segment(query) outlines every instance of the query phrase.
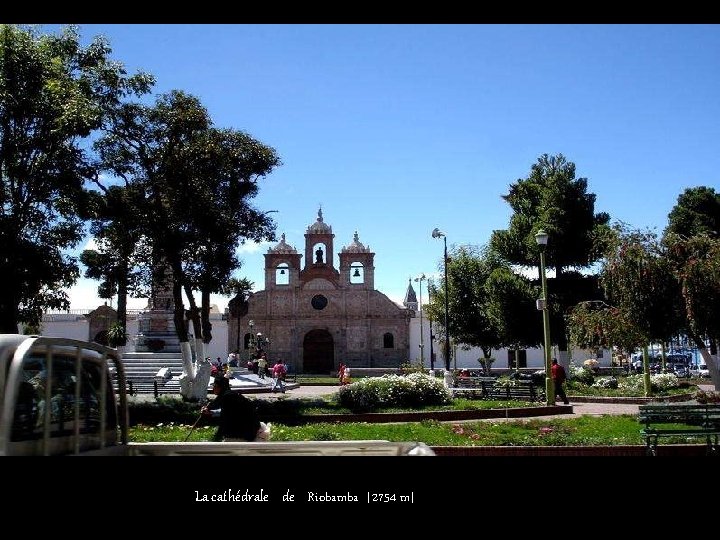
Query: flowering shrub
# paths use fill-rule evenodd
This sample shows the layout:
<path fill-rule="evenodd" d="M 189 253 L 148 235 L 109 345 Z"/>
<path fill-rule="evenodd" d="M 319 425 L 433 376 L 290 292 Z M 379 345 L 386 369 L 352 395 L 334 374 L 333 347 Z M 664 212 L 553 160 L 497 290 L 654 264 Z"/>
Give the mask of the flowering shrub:
<path fill-rule="evenodd" d="M 660 391 L 667 390 L 671 388 L 677 388 L 680 386 L 680 382 L 677 376 L 673 374 L 654 374 L 650 376 L 651 389 L 655 391 Z M 642 390 L 644 387 L 644 378 L 643 373 L 626 377 L 624 383 L 620 384 L 618 388 L 633 390 Z"/>
<path fill-rule="evenodd" d="M 665 374 L 650 375 L 652 389 L 661 391 L 666 390 L 672 388 L 676 388 L 680 386 L 680 382 L 678 377 L 672 373 Z"/>
<path fill-rule="evenodd" d="M 592 386 L 596 388 L 603 388 L 614 389 L 618 388 L 619 384 L 617 378 L 610 376 L 600 377 L 593 382 Z"/>
<path fill-rule="evenodd" d="M 635 391 L 640 391 L 644 389 L 644 380 L 642 374 L 634 374 L 636 375 L 631 375 L 625 378 L 623 382 L 619 384 L 619 388 L 624 389 Z"/>
<path fill-rule="evenodd" d="M 394 375 L 384 375 L 380 377 L 363 378 L 354 383 L 340 388 L 338 394 L 340 404 L 355 411 L 370 411 L 382 407 L 407 407 L 409 408 L 445 404 L 450 401 L 450 395 L 441 380 L 423 373 L 415 372 L 406 376 Z"/>
<path fill-rule="evenodd" d="M 581 367 L 577 366 L 572 362 L 569 367 L 570 378 L 575 380 L 580 383 L 588 385 L 592 385 L 594 381 L 594 376 L 593 372 L 585 367 Z"/>

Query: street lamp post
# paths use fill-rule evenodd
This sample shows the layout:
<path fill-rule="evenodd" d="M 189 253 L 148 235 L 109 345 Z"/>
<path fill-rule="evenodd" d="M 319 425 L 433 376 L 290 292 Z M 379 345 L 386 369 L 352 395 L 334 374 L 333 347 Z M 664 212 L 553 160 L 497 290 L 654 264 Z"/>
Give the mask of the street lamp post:
<path fill-rule="evenodd" d="M 447 242 L 446 235 L 437 228 L 432 231 L 432 237 L 435 238 L 443 237 L 444 243 L 444 297 L 445 309 L 445 340 L 444 345 L 445 367 L 446 371 L 450 372 L 450 346 L 449 339 L 450 341 L 449 328 L 449 310 L 448 287 L 447 258 Z"/>
<path fill-rule="evenodd" d="M 419 301 L 420 321 L 420 345 L 419 343 L 420 351 L 420 364 L 424 369 L 424 345 L 423 322 L 422 295 L 422 281 L 427 279 L 424 273 L 414 279 L 414 281 L 419 283 L 420 297 Z"/>
<path fill-rule="evenodd" d="M 429 321 L 430 341 L 430 369 L 433 374 L 434 372 L 434 353 L 433 342 L 435 338 L 433 331 L 433 321 L 429 317 Z"/>
<path fill-rule="evenodd" d="M 548 234 L 542 229 L 536 233 L 535 238 L 540 250 L 540 266 L 542 290 L 542 297 L 538 302 L 538 309 L 542 309 L 543 313 L 544 347 L 544 355 L 546 376 L 545 383 L 547 405 L 555 405 L 555 395 L 552 377 L 551 350 L 548 301 L 545 260 L 545 255 L 548 238 Z"/>
<path fill-rule="evenodd" d="M 253 360 L 253 355 L 252 351 L 256 348 L 255 347 L 254 321 L 249 319 L 248 324 L 250 331 L 250 336 L 248 346 L 248 360 Z"/>
<path fill-rule="evenodd" d="M 258 346 L 257 344 L 258 352 L 262 351 L 269 356 L 269 351 L 270 339 L 263 335 L 262 333 L 258 333 L 257 338 Z"/>

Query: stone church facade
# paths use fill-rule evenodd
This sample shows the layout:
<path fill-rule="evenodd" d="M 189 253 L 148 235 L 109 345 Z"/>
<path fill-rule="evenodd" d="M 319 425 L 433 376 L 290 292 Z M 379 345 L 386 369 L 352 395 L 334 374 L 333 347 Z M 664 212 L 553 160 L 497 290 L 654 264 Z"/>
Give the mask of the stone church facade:
<path fill-rule="evenodd" d="M 356 231 L 352 242 L 338 251 L 339 268 L 335 268 L 334 235 L 319 209 L 317 220 L 308 227 L 305 234 L 304 266 L 302 262 L 303 255 L 286 243 L 284 233 L 279 243 L 265 253 L 265 289 L 250 295 L 247 302 L 231 305 L 228 332 L 228 350 L 239 350 L 244 361 L 253 352 L 251 336 L 260 333 L 270 341 L 266 349 L 270 362 L 280 359 L 287 362 L 291 369 L 301 373 L 328 373 L 336 370 L 341 362 L 351 367 L 396 367 L 408 361 L 410 319 L 414 316 L 414 309 L 399 306 L 374 288 L 374 253 L 360 242 Z"/>

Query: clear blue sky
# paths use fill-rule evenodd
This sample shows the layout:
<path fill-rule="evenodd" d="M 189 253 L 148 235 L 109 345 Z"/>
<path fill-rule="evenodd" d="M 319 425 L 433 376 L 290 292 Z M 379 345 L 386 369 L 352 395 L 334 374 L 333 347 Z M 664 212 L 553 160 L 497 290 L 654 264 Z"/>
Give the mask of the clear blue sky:
<path fill-rule="evenodd" d="M 305 228 L 315 220 L 319 203 L 335 235 L 335 251 L 350 243 L 355 229 L 375 253 L 376 289 L 401 302 L 410 276 L 436 273 L 442 257 L 442 242 L 429 236 L 435 226 L 447 234 L 448 244 L 487 244 L 492 230 L 507 228 L 511 212 L 501 197 L 512 182 L 525 177 L 541 153 L 562 153 L 577 165 L 577 175 L 588 179 L 588 191 L 597 194 L 596 212 L 607 211 L 613 220 L 661 231 L 679 194 L 687 187 L 703 185 L 720 188 L 720 25 L 282 25 L 81 25 L 84 40 L 101 33 L 110 39 L 114 57 L 132 71 L 142 69 L 157 76 L 156 95 L 177 88 L 198 96 L 218 126 L 243 130 L 277 150 L 284 164 L 261 182 L 261 195 L 254 201 L 260 209 L 276 210 L 277 234 L 286 233 L 288 242 L 303 252 Z M 254 252 L 244 250 L 241 274 L 262 289 L 265 244 Z M 72 290 L 72 308 L 94 307 L 101 301 L 87 296 L 95 284 L 84 283 Z M 228 299 L 214 298 L 223 308 Z"/>

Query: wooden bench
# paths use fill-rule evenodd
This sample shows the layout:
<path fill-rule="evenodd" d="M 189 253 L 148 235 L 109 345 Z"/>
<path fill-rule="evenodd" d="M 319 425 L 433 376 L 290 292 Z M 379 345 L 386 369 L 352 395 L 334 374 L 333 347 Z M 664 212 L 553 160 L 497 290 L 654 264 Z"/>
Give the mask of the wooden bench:
<path fill-rule="evenodd" d="M 531 401 L 540 401 L 544 400 L 544 393 L 543 389 L 539 389 L 532 381 L 519 380 L 507 385 L 503 384 L 497 384 L 497 379 L 492 377 L 466 377 L 457 379 L 456 387 L 448 388 L 453 395 L 462 394 L 473 396 L 477 395 L 480 399 L 508 400 Z"/>
<path fill-rule="evenodd" d="M 495 383 L 496 379 L 492 377 L 461 377 L 456 379 L 455 386 L 450 388 L 449 389 L 452 395 L 463 394 L 473 397 L 485 398 L 488 395 L 489 391 Z"/>
<path fill-rule="evenodd" d="M 153 394 L 156 398 L 162 394 L 176 394 L 180 392 L 179 384 L 175 381 L 165 379 L 149 378 L 130 378 L 126 379 L 126 394 L 132 396 L 139 394 Z M 117 381 L 113 381 L 114 390 L 118 392 L 118 386 Z"/>
<path fill-rule="evenodd" d="M 490 390 L 488 394 L 488 399 L 502 399 L 528 401 L 542 401 L 545 399 L 544 388 L 539 390 L 537 386 L 531 381 L 527 381 L 519 380 L 510 385 L 499 385 L 495 384 Z"/>
<path fill-rule="evenodd" d="M 644 426 L 641 433 L 646 443 L 646 450 L 648 455 L 657 455 L 657 444 L 660 437 L 704 437 L 707 444 L 707 454 L 718 455 L 718 438 L 720 434 L 720 404 L 686 404 L 669 403 L 663 404 L 640 405 L 639 410 L 638 421 Z"/>

